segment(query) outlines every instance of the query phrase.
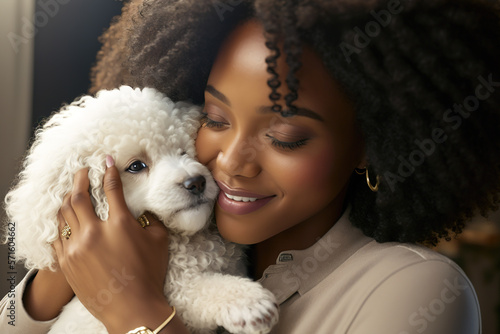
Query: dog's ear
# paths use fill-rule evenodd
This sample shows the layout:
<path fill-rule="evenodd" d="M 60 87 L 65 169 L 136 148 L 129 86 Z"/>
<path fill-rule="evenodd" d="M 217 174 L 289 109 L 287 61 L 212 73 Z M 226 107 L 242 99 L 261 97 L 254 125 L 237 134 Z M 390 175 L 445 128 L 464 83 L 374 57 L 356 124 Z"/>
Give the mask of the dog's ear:
<path fill-rule="evenodd" d="M 62 128 L 54 121 L 51 126 L 37 132 L 36 138 L 23 163 L 23 169 L 19 174 L 17 182 L 10 190 L 5 199 L 5 208 L 8 219 L 16 228 L 16 260 L 25 262 L 25 266 L 29 269 L 35 268 L 39 269 L 50 268 L 56 270 L 55 253 L 50 244 L 59 237 L 57 216 L 62 204 L 64 196 L 72 190 L 74 175 L 76 171 L 84 167 L 76 150 L 70 150 L 71 145 L 63 145 L 65 137 Z M 62 116 L 57 122 L 65 122 Z"/>
<path fill-rule="evenodd" d="M 183 126 L 183 130 L 187 132 L 191 138 L 195 138 L 201 124 L 200 122 L 201 116 L 201 107 L 188 102 L 182 101 L 176 103 L 175 107 L 181 111 L 180 114 Z"/>
<path fill-rule="evenodd" d="M 88 159 L 89 171 L 90 188 L 89 190 L 91 197 L 92 202 L 94 206 L 97 216 L 102 220 L 108 220 L 109 207 L 108 202 L 103 189 L 103 182 L 104 174 L 106 169 L 105 164 L 105 156 L 101 154 L 93 156 Z"/>

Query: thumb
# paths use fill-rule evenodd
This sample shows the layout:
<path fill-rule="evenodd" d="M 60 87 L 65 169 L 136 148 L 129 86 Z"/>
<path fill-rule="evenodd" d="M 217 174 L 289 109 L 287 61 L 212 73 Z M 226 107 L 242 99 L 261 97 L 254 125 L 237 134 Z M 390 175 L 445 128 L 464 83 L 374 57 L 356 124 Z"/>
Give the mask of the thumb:
<path fill-rule="evenodd" d="M 103 184 L 103 188 L 109 204 L 109 212 L 110 216 L 119 213 L 128 212 L 123 192 L 123 188 L 119 172 L 112 157 L 108 155 L 106 158 L 106 164 L 107 168 L 104 175 Z"/>

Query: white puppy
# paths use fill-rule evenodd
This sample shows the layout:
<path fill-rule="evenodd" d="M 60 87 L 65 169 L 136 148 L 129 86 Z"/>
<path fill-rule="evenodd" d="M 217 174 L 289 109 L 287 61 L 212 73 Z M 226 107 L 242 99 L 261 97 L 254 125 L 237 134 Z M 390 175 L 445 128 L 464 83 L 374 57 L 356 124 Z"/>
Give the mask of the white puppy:
<path fill-rule="evenodd" d="M 207 168 L 195 160 L 194 142 L 199 124 L 200 108 L 182 101 L 175 103 L 154 89 L 146 88 L 142 90 L 124 86 L 119 89 L 99 92 L 96 97 L 85 96 L 53 115 L 36 134 L 36 138 L 26 158 L 16 186 L 6 196 L 6 210 L 9 220 L 17 224 L 17 260 L 24 260 L 27 268 L 56 268 L 55 255 L 51 244 L 60 234 L 56 217 L 65 195 L 71 191 L 74 174 L 85 166 L 89 168 L 91 194 L 97 215 L 103 220 L 107 220 L 108 206 L 102 186 L 106 155 L 112 155 L 121 174 L 126 202 L 133 215 L 138 218 L 145 210 L 156 214 L 169 230 L 169 268 L 164 291 L 167 298 L 193 333 L 212 333 L 219 325 L 234 333 L 267 333 L 278 320 L 278 311 L 274 296 L 257 283 L 245 278 L 222 273 L 235 273 L 241 251 L 233 244 L 224 241 L 216 232 L 210 221 L 211 213 L 218 190 Z M 106 333 L 104 326 L 88 312 L 76 297 L 65 308 L 50 333 Z M 105 305 L 116 291 L 110 289 L 99 293 L 94 299 L 95 303 Z M 127 275 L 116 268 L 117 281 L 126 285 Z"/>

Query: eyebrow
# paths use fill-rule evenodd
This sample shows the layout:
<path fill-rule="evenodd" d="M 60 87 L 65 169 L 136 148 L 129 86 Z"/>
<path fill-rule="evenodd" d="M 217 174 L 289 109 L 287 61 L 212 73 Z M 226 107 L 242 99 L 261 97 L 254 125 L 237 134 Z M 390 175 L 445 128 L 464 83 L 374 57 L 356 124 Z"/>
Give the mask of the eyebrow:
<path fill-rule="evenodd" d="M 231 106 L 231 104 L 228 98 L 221 92 L 211 85 L 207 85 L 205 91 L 209 93 L 213 96 L 218 99 L 224 103 L 229 106 Z"/>
<path fill-rule="evenodd" d="M 293 115 L 303 116 L 323 122 L 324 120 L 319 114 L 309 109 L 300 107 L 296 107 L 296 113 Z M 231 103 L 227 97 L 221 92 L 211 85 L 207 85 L 205 91 L 207 92 L 227 105 L 231 107 Z M 277 113 L 271 109 L 273 107 L 268 106 L 262 106 L 258 108 L 258 112 L 263 113 Z"/>

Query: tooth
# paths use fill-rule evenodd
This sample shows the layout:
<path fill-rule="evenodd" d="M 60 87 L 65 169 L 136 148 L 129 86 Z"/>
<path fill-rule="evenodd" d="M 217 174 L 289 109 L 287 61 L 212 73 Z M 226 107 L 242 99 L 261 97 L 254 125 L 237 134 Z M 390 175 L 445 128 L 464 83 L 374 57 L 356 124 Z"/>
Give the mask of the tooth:
<path fill-rule="evenodd" d="M 238 196 L 233 196 L 226 193 L 226 196 L 232 200 L 242 202 L 253 202 L 257 200 L 257 198 L 244 197 Z"/>

